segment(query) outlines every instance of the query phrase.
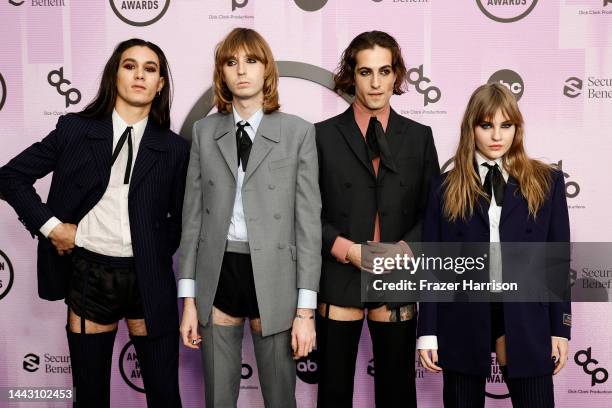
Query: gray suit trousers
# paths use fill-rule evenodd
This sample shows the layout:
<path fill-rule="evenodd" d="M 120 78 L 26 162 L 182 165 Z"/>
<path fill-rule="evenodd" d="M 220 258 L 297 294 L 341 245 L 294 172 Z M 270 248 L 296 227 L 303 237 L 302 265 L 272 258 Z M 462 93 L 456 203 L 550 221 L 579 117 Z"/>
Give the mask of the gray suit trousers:
<path fill-rule="evenodd" d="M 213 324 L 211 318 L 205 327 L 200 325 L 200 333 L 202 333 L 202 360 L 205 384 L 205 395 L 206 407 L 223 408 L 236 408 L 239 394 L 242 366 L 242 342 L 244 325 L 232 326 L 224 326 Z M 292 358 L 291 349 L 291 330 L 281 332 L 264 337 L 256 333 L 252 333 L 254 348 L 259 375 L 259 380 L 266 408 L 296 408 L 295 389 L 296 382 L 295 363 Z"/>

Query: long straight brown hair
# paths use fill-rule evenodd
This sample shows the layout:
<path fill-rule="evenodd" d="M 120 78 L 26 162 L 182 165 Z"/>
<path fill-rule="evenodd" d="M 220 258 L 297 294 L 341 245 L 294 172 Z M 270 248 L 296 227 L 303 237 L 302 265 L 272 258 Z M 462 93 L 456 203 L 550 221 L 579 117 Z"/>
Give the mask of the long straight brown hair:
<path fill-rule="evenodd" d="M 228 113 L 232 111 L 232 104 L 233 96 L 225 81 L 223 73 L 223 67 L 226 62 L 232 58 L 242 49 L 249 57 L 261 62 L 265 67 L 264 73 L 263 98 L 263 111 L 267 114 L 280 109 L 278 90 L 279 75 L 276 63 L 269 45 L 261 35 L 253 29 L 245 28 L 235 28 L 218 44 L 215 51 L 214 86 L 214 96 L 215 104 L 219 112 L 224 113 Z"/>
<path fill-rule="evenodd" d="M 492 120 L 499 109 L 515 127 L 515 134 L 511 147 L 502 159 L 503 168 L 517 180 L 522 195 L 528 203 L 529 214 L 535 218 L 550 189 L 552 166 L 529 158 L 525 151 L 524 144 L 524 122 L 515 97 L 507 88 L 502 85 L 496 83 L 479 86 L 471 96 L 462 120 L 459 144 L 454 159 L 454 167 L 448 173 L 443 183 L 445 187 L 443 213 L 451 221 L 464 220 L 473 214 L 474 208 L 480 196 L 490 199 L 483 189 L 480 178 L 475 166 L 476 158 L 475 128 L 484 122 Z"/>

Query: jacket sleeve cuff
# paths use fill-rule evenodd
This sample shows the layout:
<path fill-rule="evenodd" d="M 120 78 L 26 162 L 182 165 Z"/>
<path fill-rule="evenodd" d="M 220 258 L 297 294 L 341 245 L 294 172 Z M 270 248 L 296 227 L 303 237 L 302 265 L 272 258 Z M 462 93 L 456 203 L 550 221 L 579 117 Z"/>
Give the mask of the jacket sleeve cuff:
<path fill-rule="evenodd" d="M 350 247 L 355 243 L 343 237 L 339 236 L 335 240 L 331 250 L 331 254 L 336 258 L 338 262 L 343 263 L 350 263 L 347 259 L 348 252 Z"/>

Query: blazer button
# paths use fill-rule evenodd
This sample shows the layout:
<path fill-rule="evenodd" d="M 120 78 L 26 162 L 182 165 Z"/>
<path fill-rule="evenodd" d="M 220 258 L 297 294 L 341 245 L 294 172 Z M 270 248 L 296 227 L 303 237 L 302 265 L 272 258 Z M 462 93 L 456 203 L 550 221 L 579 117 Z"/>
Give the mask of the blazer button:
<path fill-rule="evenodd" d="M 276 220 L 280 220 L 281 218 L 281 214 L 277 213 L 275 215 L 274 213 L 274 217 Z"/>
<path fill-rule="evenodd" d="M 279 249 L 283 249 L 285 248 L 285 244 L 283 243 L 279 243 L 278 246 Z"/>
<path fill-rule="evenodd" d="M 209 185 L 213 186 L 214 184 L 213 180 L 211 179 L 209 179 Z"/>
<path fill-rule="evenodd" d="M 269 184 L 268 187 L 270 190 L 274 190 L 275 189 L 275 185 L 273 184 Z"/>

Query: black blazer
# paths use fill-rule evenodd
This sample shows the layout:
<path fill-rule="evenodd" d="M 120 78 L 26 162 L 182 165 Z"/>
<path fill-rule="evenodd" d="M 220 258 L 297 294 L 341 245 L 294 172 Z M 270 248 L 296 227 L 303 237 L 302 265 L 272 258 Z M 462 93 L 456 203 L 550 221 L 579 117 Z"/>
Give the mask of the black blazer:
<path fill-rule="evenodd" d="M 490 375 L 491 316 L 489 303 L 420 303 L 417 336 L 437 335 L 439 363 L 441 367 L 457 372 L 475 375 Z M 551 358 L 551 336 L 570 338 L 571 318 L 571 306 L 570 302 L 546 303 L 541 302 L 525 303 L 503 303 L 509 377 L 531 377 L 551 374 L 554 367 Z M 510 176 L 505 191 L 499 229 L 501 242 L 569 242 L 570 234 L 564 179 L 561 172 L 553 170 L 551 192 L 538 212 L 536 219 L 529 215 L 527 203 L 521 194 L 516 180 Z M 433 181 L 424 224 L 423 241 L 434 242 L 486 242 L 490 240 L 488 211 L 489 203 L 481 198 L 472 216 L 465 221 L 449 222 L 443 215 L 444 196 L 443 175 Z M 504 259 L 503 274 L 511 274 L 513 270 L 508 270 Z"/>
<path fill-rule="evenodd" d="M 40 227 L 54 215 L 63 222 L 77 224 L 101 198 L 109 184 L 113 134 L 111 116 L 101 120 L 83 118 L 74 113 L 59 118 L 56 129 L 41 141 L 33 144 L 0 169 L 0 194 L 15 209 L 21 221 L 33 236 L 38 236 L 38 290 L 40 298 L 58 301 L 66 296 L 71 270 L 71 257 L 58 255 L 52 244 L 39 233 Z M 182 205 L 189 150 L 188 143 L 171 131 L 157 127 L 149 119 L 136 158 L 129 193 L 129 212 L 132 243 L 138 280 L 148 333 L 153 336 L 169 331 L 175 331 L 178 326 L 178 314 L 176 296 L 176 284 L 172 268 L 172 256 L 180 243 Z M 51 172 L 53 174 L 47 202 L 43 203 L 33 186 L 34 182 Z"/>
<path fill-rule="evenodd" d="M 323 256 L 319 301 L 342 306 L 363 307 L 360 294 L 360 271 L 350 264 L 341 264 L 331 254 L 331 249 L 337 237 L 341 236 L 358 243 L 365 243 L 373 238 L 377 203 L 380 219 L 381 242 L 420 241 L 423 220 L 431 178 L 439 173 L 439 165 L 431 128 L 399 115 L 391 110 L 386 132 L 386 136 L 394 157 L 398 172 L 389 171 L 381 164 L 377 179 L 372 164 L 368 157 L 365 140 L 354 118 L 352 105 L 342 114 L 316 124 L 316 134 L 319 163 L 319 180 L 322 202 L 322 246 Z"/>

